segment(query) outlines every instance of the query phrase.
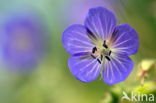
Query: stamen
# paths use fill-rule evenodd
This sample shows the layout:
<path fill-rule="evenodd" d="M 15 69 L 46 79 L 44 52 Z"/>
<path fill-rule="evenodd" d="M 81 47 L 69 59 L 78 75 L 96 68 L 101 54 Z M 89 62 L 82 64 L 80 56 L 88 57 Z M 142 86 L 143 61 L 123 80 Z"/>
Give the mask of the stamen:
<path fill-rule="evenodd" d="M 109 57 L 111 55 L 112 51 L 109 51 Z"/>
<path fill-rule="evenodd" d="M 103 58 L 103 55 L 101 55 L 101 62 Z"/>
<path fill-rule="evenodd" d="M 106 44 L 106 40 L 104 40 L 103 47 L 108 48 L 108 46 Z"/>
<path fill-rule="evenodd" d="M 95 52 L 96 50 L 97 52 L 97 48 L 95 46 L 92 50 L 93 55 Z"/>
<path fill-rule="evenodd" d="M 105 56 L 105 57 L 109 62 L 110 60 L 109 56 Z"/>
<path fill-rule="evenodd" d="M 106 40 L 104 40 L 104 44 L 106 44 Z"/>
<path fill-rule="evenodd" d="M 94 60 L 95 59 L 97 58 L 95 56 L 91 54 L 91 56 Z"/>
<path fill-rule="evenodd" d="M 97 60 L 101 65 L 101 62 L 98 58 Z"/>

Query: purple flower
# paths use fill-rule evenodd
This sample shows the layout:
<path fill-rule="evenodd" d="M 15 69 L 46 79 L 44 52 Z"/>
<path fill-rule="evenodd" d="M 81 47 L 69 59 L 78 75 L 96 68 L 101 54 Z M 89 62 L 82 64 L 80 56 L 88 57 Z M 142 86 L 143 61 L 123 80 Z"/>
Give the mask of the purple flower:
<path fill-rule="evenodd" d="M 37 65 L 41 59 L 44 54 L 46 47 L 46 37 L 47 33 L 44 28 L 40 19 L 35 14 L 37 13 L 23 12 L 19 12 L 12 15 L 7 16 L 6 21 L 5 19 L 3 25 L 1 28 L 2 31 L 1 34 L 4 38 L 1 49 L 3 57 L 3 59 L 8 68 L 10 69 L 10 68 L 15 71 L 27 71 L 37 66 Z"/>
<path fill-rule="evenodd" d="M 122 24 L 117 26 L 116 23 L 116 19 L 113 13 L 105 8 L 101 7 L 96 7 L 98 8 L 91 8 L 85 20 L 84 25 L 76 24 L 71 26 L 66 29 L 63 33 L 62 41 L 65 49 L 71 56 L 68 62 L 68 65 L 72 74 L 79 80 L 85 82 L 90 82 L 96 79 L 100 74 L 100 72 L 105 83 L 112 85 L 120 82 L 125 80 L 128 77 L 132 70 L 134 65 L 132 60 L 128 57 L 134 54 L 137 52 L 139 44 L 138 36 L 136 31 L 128 24 Z"/>

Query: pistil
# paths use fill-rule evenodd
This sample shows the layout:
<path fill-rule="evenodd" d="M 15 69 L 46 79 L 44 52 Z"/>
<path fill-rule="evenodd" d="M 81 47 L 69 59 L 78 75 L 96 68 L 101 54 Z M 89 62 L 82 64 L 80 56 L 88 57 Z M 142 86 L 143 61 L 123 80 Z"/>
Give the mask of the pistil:
<path fill-rule="evenodd" d="M 103 44 L 100 45 L 102 46 L 99 46 L 95 47 L 97 46 L 93 47 L 91 56 L 93 59 L 97 59 L 97 60 L 101 65 L 102 60 L 103 62 L 103 57 L 105 57 L 108 61 L 112 60 L 110 58 L 112 51 L 110 50 L 109 49 L 108 45 L 106 44 L 106 40 L 104 40 Z"/>

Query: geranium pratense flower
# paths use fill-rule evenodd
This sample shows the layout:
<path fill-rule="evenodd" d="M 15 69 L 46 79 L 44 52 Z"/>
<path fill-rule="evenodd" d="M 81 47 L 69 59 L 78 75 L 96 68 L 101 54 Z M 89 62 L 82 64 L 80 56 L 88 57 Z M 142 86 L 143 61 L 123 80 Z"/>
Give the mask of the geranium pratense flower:
<path fill-rule="evenodd" d="M 2 43 L 2 47 L 1 48 L 3 55 L 3 59 L 8 68 L 14 70 L 12 71 L 17 71 L 24 72 L 30 70 L 35 67 L 36 67 L 39 62 L 44 54 L 44 52 L 46 48 L 46 39 L 47 33 L 45 30 L 44 26 L 43 26 L 41 21 L 36 14 L 36 13 L 24 11 L 25 12 L 20 12 L 12 13 L 15 15 L 7 15 L 5 19 L 2 27 L 1 28 L 1 35 L 3 35 L 4 39 Z"/>
<path fill-rule="evenodd" d="M 139 43 L 138 42 L 138 36 L 136 31 L 128 24 L 122 24 L 117 26 L 116 23 L 116 19 L 113 13 L 105 8 L 101 7 L 95 7 L 97 8 L 92 8 L 90 9 L 87 17 L 86 17 L 84 25 L 76 24 L 69 27 L 63 32 L 62 42 L 63 42 L 64 47 L 71 56 L 68 62 L 68 65 L 72 74 L 79 80 L 85 82 L 89 82 L 94 80 L 99 76 L 100 72 L 105 83 L 112 85 L 120 82 L 125 80 L 131 72 L 133 68 L 133 61 L 127 56 L 129 56 L 136 53 L 137 52 Z"/>

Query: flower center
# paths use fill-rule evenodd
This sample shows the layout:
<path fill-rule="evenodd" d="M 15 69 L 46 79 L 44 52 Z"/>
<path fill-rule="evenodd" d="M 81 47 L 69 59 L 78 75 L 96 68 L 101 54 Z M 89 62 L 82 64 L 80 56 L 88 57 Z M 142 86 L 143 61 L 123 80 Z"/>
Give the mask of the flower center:
<path fill-rule="evenodd" d="M 108 46 L 106 42 L 106 40 L 103 41 L 105 42 L 100 43 L 102 42 L 98 43 L 97 44 L 94 48 L 93 46 L 91 57 L 95 59 L 101 64 L 102 61 L 106 59 L 106 60 L 110 61 L 111 60 L 110 57 L 112 52 Z"/>

